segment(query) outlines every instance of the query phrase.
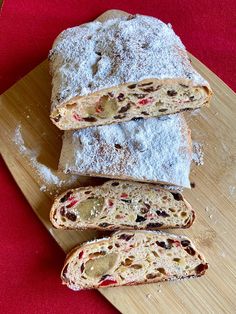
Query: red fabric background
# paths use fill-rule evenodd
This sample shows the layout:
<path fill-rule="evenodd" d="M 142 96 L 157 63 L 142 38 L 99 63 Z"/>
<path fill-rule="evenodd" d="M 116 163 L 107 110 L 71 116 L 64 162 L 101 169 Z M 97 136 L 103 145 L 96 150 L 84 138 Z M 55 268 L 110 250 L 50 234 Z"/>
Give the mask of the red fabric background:
<path fill-rule="evenodd" d="M 4 91 L 39 63 L 45 59 L 53 41 L 60 31 L 68 27 L 76 25 L 92 20 L 107 9 L 115 8 L 125 10 L 131 13 L 141 13 L 155 16 L 166 22 L 172 23 L 175 31 L 179 34 L 187 48 L 191 52 L 227 83 L 235 91 L 236 83 L 235 67 L 236 43 L 236 13 L 235 1 L 171 0 L 150 1 L 136 0 L 122 1 L 54 0 L 49 1 L 5 0 L 2 11 L 0 23 L 0 92 Z M 1 199 L 1 206 L 0 271 L 0 307 L 2 313 L 45 313 L 112 313 L 117 311 L 96 291 L 87 291 L 75 293 L 60 285 L 59 273 L 64 260 L 63 253 L 38 220 L 13 180 L 2 160 L 0 165 Z"/>

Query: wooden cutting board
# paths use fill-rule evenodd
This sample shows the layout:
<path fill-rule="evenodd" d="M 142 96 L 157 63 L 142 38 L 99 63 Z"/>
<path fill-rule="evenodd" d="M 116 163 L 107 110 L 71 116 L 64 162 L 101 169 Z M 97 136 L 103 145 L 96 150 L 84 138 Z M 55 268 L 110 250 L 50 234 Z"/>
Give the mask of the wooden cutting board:
<path fill-rule="evenodd" d="M 236 300 L 235 296 L 236 284 L 236 175 L 236 98 L 234 92 L 213 73 L 195 58 L 191 56 L 193 65 L 210 83 L 214 93 L 211 107 L 202 110 L 200 114 L 188 114 L 186 118 L 192 130 L 193 139 L 203 144 L 205 156 L 203 166 L 194 168 L 191 175 L 191 179 L 196 185 L 195 189 L 184 191 L 186 197 L 196 210 L 197 214 L 196 222 L 190 230 L 174 231 L 185 234 L 193 239 L 197 246 L 205 255 L 210 265 L 210 269 L 205 277 L 184 281 L 145 285 L 141 286 L 100 289 L 101 293 L 115 306 L 123 313 L 230 313 L 236 312 Z M 14 178 L 28 201 L 39 218 L 63 250 L 66 252 L 79 242 L 93 238 L 96 233 L 88 232 L 59 231 L 52 228 L 48 216 L 53 195 L 71 186 L 90 184 L 95 184 L 100 180 L 92 178 L 78 177 L 70 178 L 56 171 L 61 147 L 61 133 L 49 120 L 51 86 L 47 60 L 44 61 L 0 97 L 0 135 L 1 153 Z M 126 14 L 122 11 L 112 10 L 106 12 L 98 18 L 99 21 Z M 50 170 L 58 179 L 50 177 Z"/>

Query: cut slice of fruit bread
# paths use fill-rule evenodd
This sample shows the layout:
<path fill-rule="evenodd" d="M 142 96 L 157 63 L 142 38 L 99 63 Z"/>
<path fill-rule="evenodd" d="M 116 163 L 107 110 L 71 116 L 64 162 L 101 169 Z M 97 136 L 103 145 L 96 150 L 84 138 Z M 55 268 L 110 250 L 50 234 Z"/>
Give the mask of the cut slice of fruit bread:
<path fill-rule="evenodd" d="M 88 229 L 101 229 L 106 230 L 129 229 L 148 229 L 181 228 L 186 228 L 191 226 L 195 217 L 195 213 L 191 206 L 183 197 L 181 193 L 171 191 L 156 185 L 128 181 L 116 180 L 110 180 L 99 186 L 92 187 L 92 186 L 78 188 L 69 190 L 56 198 L 53 204 L 50 215 L 51 222 L 56 228 L 63 229 L 75 229 L 79 230 Z"/>
<path fill-rule="evenodd" d="M 196 249 L 191 241 L 186 236 L 175 235 L 162 232 L 150 231 L 126 231 L 117 231 L 110 237 L 88 242 L 77 247 L 67 257 L 61 274 L 62 282 L 70 288 L 74 290 L 87 289 L 114 286 L 130 285 L 159 282 L 168 280 L 181 279 L 192 277 L 198 277 L 203 275 L 207 269 L 208 265 L 203 256 Z"/>

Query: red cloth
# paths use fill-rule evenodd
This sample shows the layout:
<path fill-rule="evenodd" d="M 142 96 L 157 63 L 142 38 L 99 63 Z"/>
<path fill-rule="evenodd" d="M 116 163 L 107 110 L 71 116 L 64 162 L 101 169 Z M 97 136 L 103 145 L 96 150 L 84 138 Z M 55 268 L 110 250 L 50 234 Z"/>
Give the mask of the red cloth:
<path fill-rule="evenodd" d="M 235 33 L 236 9 L 234 0 L 230 1 L 176 0 L 145 1 L 141 0 L 118 1 L 82 0 L 52 1 L 42 0 L 5 0 L 0 21 L 0 91 L 3 92 L 39 63 L 45 59 L 54 39 L 62 29 L 92 20 L 107 9 L 115 8 L 125 10 L 131 13 L 139 13 L 156 16 L 165 22 L 170 22 L 183 41 L 187 48 L 191 52 L 235 90 L 236 85 L 235 64 L 236 46 Z M 29 206 L 2 161 L 0 166 L 1 198 L 1 220 L 0 261 L 1 268 L 0 281 L 0 307 L 2 313 L 38 313 L 91 313 L 112 313 L 117 311 L 96 291 L 88 291 L 75 293 L 60 284 L 59 273 L 64 260 L 64 254 L 39 221 Z"/>

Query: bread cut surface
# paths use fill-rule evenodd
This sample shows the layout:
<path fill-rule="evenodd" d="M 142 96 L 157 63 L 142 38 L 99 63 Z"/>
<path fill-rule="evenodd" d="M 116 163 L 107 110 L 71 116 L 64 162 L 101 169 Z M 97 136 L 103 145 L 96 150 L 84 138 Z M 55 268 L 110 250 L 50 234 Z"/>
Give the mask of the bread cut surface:
<path fill-rule="evenodd" d="M 187 201 L 183 198 L 182 194 L 165 190 L 156 185 L 118 180 L 111 180 L 100 186 L 91 186 L 72 189 L 62 194 L 55 199 L 50 214 L 50 218 L 54 227 L 61 229 L 75 229 L 79 230 L 88 229 L 114 230 L 121 229 L 153 229 L 178 228 L 186 228 L 191 226 L 195 217 L 195 212 Z"/>
<path fill-rule="evenodd" d="M 110 237 L 89 242 L 75 248 L 68 256 L 65 262 L 61 275 L 63 283 L 73 290 L 87 289 L 114 286 L 131 285 L 155 282 L 201 276 L 204 274 L 208 266 L 202 254 L 198 252 L 192 242 L 186 236 L 175 235 L 162 232 L 146 231 L 120 231 L 115 233 Z"/>
<path fill-rule="evenodd" d="M 68 131 L 64 133 L 63 144 L 59 164 L 59 168 L 67 173 L 75 173 L 83 175 L 99 176 L 157 183 L 159 182 L 186 187 L 190 187 L 189 176 L 191 160 L 192 160 L 192 146 L 191 142 L 190 131 L 182 114 L 176 114 L 159 118 L 141 119 L 124 123 L 87 128 L 76 131 Z"/>
<path fill-rule="evenodd" d="M 52 78 L 52 104 L 51 119 L 59 128 L 65 130 L 84 128 L 90 126 L 108 124 L 131 120 L 135 116 L 144 118 L 164 115 L 201 107 L 208 104 L 211 93 L 209 85 L 192 66 L 184 46 L 169 24 L 168 25 L 153 17 L 138 15 L 117 18 L 102 22 L 96 21 L 68 29 L 62 32 L 55 41 L 49 55 Z"/>

